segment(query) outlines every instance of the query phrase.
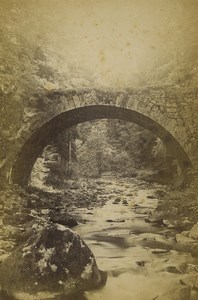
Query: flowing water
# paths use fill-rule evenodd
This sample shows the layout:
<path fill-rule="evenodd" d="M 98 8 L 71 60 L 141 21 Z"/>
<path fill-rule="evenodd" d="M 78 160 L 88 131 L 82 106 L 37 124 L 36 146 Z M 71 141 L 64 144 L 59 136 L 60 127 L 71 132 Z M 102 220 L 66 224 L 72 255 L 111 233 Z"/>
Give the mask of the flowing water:
<path fill-rule="evenodd" d="M 98 195 L 98 197 L 106 197 L 108 202 L 102 207 L 98 207 L 91 210 L 83 209 L 78 209 L 78 213 L 85 222 L 76 227 L 75 231 L 80 235 L 94 253 L 98 265 L 100 269 L 107 272 L 108 276 L 106 285 L 101 289 L 86 293 L 86 300 L 148 300 L 155 299 L 158 295 L 180 286 L 180 280 L 185 269 L 193 265 L 193 260 L 189 254 L 180 252 L 174 250 L 174 240 L 173 236 L 166 227 L 156 226 L 144 221 L 149 212 L 154 210 L 157 204 L 158 200 L 155 196 L 155 191 L 161 187 L 157 185 L 148 186 L 135 180 L 129 181 L 117 179 L 100 182 L 104 187 L 102 195 Z"/>

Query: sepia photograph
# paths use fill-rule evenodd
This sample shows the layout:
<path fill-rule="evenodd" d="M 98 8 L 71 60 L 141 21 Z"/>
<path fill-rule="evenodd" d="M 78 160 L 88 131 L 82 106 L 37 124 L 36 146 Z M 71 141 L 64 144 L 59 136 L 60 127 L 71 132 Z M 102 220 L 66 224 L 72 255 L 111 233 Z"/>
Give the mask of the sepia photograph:
<path fill-rule="evenodd" d="M 198 300 L 198 0 L 0 0 L 0 300 Z"/>

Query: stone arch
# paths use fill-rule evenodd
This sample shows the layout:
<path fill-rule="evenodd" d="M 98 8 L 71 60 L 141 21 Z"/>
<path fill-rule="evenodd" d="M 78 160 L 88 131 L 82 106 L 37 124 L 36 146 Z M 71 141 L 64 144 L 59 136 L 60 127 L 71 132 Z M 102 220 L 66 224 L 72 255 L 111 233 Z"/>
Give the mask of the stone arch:
<path fill-rule="evenodd" d="M 183 173 L 191 166 L 191 161 L 181 145 L 173 135 L 165 128 L 156 121 L 145 115 L 144 114 L 131 109 L 112 105 L 103 105 L 97 104 L 74 108 L 60 113 L 45 123 L 33 132 L 31 136 L 27 139 L 21 148 L 16 160 L 12 167 L 11 176 L 11 181 L 22 186 L 26 186 L 28 183 L 32 169 L 37 158 L 42 152 L 45 146 L 56 136 L 65 129 L 77 124 L 96 119 L 118 119 L 135 123 L 149 130 L 163 141 L 171 155 L 176 157 Z"/>

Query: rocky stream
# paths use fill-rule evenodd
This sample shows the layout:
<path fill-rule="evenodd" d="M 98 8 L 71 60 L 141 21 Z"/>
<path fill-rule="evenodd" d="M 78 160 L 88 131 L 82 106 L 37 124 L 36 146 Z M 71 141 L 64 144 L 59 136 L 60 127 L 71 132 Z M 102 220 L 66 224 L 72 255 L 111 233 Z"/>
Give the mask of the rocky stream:
<path fill-rule="evenodd" d="M 183 219 L 183 228 L 176 226 L 177 214 L 172 222 L 164 217 L 163 213 L 158 210 L 159 204 L 167 194 L 167 187 L 154 183 L 147 183 L 137 179 L 115 178 L 105 176 L 100 179 L 76 182 L 68 182 L 64 189 L 43 191 L 31 187 L 26 193 L 22 190 L 15 191 L 15 197 L 12 190 L 1 194 L 2 204 L 5 213 L 1 215 L 0 281 L 2 290 L 1 300 L 15 299 L 24 300 L 56 299 L 121 300 L 198 300 L 198 225 L 193 223 L 186 218 Z M 30 268 L 27 272 L 23 270 Z"/>

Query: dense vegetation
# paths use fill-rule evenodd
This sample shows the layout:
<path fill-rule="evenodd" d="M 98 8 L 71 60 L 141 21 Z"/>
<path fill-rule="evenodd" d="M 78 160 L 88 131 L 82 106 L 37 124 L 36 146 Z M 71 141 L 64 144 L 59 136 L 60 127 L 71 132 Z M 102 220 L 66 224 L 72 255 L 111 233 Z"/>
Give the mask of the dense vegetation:
<path fill-rule="evenodd" d="M 155 173 L 155 180 L 166 181 L 168 176 L 172 173 L 170 179 L 175 175 L 170 166 L 170 162 L 166 162 L 165 152 L 165 148 L 162 141 L 160 140 L 150 132 L 133 123 L 110 119 L 108 120 L 97 120 L 80 124 L 62 133 L 52 142 L 51 146 L 46 147 L 42 155 L 42 162 L 48 170 L 45 177 L 45 182 L 50 185 L 61 186 L 65 180 L 69 179 L 86 178 L 96 178 L 101 176 L 106 173 L 118 176 L 125 176 L 130 177 L 143 176 L 148 181 L 152 174 L 152 181 Z"/>

